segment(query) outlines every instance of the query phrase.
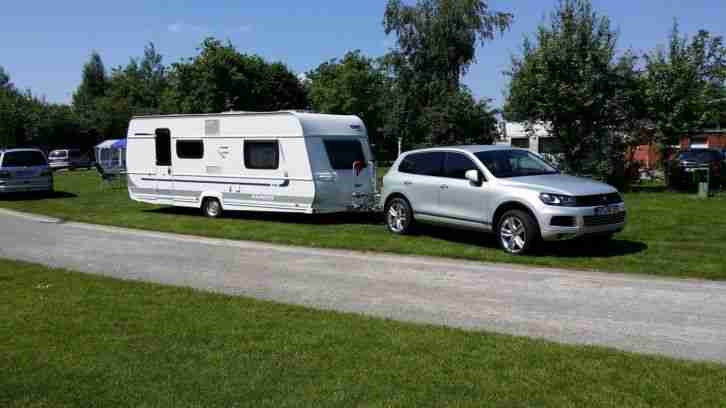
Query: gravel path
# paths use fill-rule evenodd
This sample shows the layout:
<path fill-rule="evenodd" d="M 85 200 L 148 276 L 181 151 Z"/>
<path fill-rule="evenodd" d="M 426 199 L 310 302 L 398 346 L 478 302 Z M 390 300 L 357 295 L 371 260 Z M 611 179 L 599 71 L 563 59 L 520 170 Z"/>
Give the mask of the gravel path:
<path fill-rule="evenodd" d="M 404 320 L 538 337 L 565 343 L 605 345 L 623 350 L 726 363 L 726 284 L 706 281 L 665 279 L 628 275 L 585 272 L 450 260 L 282 246 L 261 243 L 211 239 L 73 223 L 61 223 L 53 219 L 4 211 L 0 212 L 0 257 L 22 260 L 120 278 L 171 284 L 302 305 Z"/>

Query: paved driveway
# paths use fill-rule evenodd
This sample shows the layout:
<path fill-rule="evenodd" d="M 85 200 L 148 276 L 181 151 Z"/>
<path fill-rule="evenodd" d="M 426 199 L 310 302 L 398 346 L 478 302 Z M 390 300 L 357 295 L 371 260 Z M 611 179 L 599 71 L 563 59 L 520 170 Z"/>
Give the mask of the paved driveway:
<path fill-rule="evenodd" d="M 583 272 L 438 259 L 314 249 L 201 238 L 71 223 L 58 223 L 51 219 L 13 215 L 3 211 L 0 215 L 0 257 L 17 259 L 121 278 L 180 285 L 283 302 L 410 321 L 539 337 L 561 342 L 604 345 L 630 351 L 656 353 L 685 358 L 726 362 L 726 284 L 692 280 L 675 280 L 626 275 Z"/>

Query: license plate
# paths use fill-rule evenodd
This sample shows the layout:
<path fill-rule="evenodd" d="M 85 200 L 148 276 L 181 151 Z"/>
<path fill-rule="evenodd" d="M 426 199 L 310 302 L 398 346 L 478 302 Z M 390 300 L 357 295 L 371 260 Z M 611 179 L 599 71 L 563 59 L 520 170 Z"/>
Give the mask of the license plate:
<path fill-rule="evenodd" d="M 618 205 L 614 205 L 616 206 L 611 206 L 599 207 L 595 208 L 595 215 L 608 215 L 617 214 L 623 211 L 623 207 Z"/>

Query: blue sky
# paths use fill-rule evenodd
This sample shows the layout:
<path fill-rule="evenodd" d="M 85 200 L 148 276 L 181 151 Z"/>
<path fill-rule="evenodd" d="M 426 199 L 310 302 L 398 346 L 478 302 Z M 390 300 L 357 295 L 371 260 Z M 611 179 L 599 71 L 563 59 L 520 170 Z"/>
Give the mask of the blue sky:
<path fill-rule="evenodd" d="M 153 40 L 167 64 L 192 55 L 203 38 L 209 36 L 230 40 L 242 52 L 259 54 L 270 60 L 281 60 L 296 72 L 304 72 L 331 58 L 339 57 L 349 50 L 358 49 L 371 56 L 381 56 L 392 43 L 384 35 L 381 22 L 386 0 L 230 1 L 225 0 L 183 1 L 128 0 L 111 2 L 95 0 L 37 1 L 7 1 L 0 16 L 0 62 L 18 88 L 28 88 L 54 102 L 68 102 L 80 79 L 81 68 L 93 49 L 99 52 L 108 68 L 127 63 L 130 57 L 141 55 L 145 44 Z M 665 42 L 674 17 L 678 17 L 683 32 L 690 34 L 701 28 L 722 35 L 726 34 L 726 3 L 722 0 L 593 0 L 596 9 L 610 18 L 621 33 L 620 47 L 642 52 Z M 507 80 L 502 73 L 508 66 L 512 53 L 517 53 L 524 36 L 533 33 L 537 25 L 554 7 L 556 0 L 491 0 L 492 8 L 515 13 L 513 28 L 501 38 L 482 47 L 478 53 L 478 63 L 472 67 L 465 80 L 478 97 L 493 98 L 495 107 L 501 105 Z"/>

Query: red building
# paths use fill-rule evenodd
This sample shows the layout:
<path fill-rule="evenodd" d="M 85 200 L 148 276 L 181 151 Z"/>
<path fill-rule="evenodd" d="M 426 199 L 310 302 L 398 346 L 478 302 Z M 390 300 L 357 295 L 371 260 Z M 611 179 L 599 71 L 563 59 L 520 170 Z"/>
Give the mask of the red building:
<path fill-rule="evenodd" d="M 692 132 L 682 137 L 680 146 L 682 150 L 703 148 L 720 149 L 726 149 L 726 129 L 719 129 L 715 130 L 701 130 Z"/>
<path fill-rule="evenodd" d="M 649 145 L 638 145 L 632 153 L 632 160 L 636 161 L 640 163 L 641 168 L 648 169 L 652 169 L 656 168 L 658 164 L 661 157 L 659 150 L 657 146 L 653 144 Z"/>

